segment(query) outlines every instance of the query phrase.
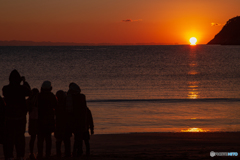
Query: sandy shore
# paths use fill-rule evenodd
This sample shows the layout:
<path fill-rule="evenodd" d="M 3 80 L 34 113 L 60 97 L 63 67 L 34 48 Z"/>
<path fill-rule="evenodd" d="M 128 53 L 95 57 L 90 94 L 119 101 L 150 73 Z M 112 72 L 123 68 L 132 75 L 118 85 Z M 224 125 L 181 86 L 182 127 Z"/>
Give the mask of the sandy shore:
<path fill-rule="evenodd" d="M 85 154 L 79 158 L 64 158 L 70 160 L 80 159 L 103 160 L 118 160 L 122 159 L 127 160 L 134 159 L 138 160 L 149 159 L 171 159 L 178 160 L 185 159 L 183 160 L 190 159 L 237 159 L 240 157 L 210 157 L 210 151 L 221 152 L 236 152 L 240 153 L 240 132 L 218 133 L 209 132 L 205 133 L 143 133 L 121 134 L 117 134 L 95 135 L 91 136 L 90 145 L 91 143 L 91 156 L 86 158 Z M 55 147 L 55 138 L 53 138 L 52 156 L 51 159 L 59 159 L 54 156 L 56 152 Z M 28 146 L 29 138 L 26 138 L 26 157 L 28 160 L 29 150 Z M 0 160 L 3 160 L 2 146 L 0 144 Z M 37 155 L 37 149 L 35 145 L 35 151 Z"/>

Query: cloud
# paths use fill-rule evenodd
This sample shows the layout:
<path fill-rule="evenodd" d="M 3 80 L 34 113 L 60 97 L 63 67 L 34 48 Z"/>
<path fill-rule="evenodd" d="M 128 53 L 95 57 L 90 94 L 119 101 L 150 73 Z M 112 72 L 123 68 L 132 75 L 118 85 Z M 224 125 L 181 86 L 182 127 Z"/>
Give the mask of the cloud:
<path fill-rule="evenodd" d="M 133 22 L 142 21 L 142 19 L 135 20 L 129 19 L 125 19 L 127 20 L 123 20 L 120 22 Z"/>
<path fill-rule="evenodd" d="M 215 23 L 211 23 L 211 26 L 219 26 L 223 24 Z"/>
<path fill-rule="evenodd" d="M 132 19 L 125 19 L 127 20 L 122 20 L 122 22 L 132 22 Z"/>

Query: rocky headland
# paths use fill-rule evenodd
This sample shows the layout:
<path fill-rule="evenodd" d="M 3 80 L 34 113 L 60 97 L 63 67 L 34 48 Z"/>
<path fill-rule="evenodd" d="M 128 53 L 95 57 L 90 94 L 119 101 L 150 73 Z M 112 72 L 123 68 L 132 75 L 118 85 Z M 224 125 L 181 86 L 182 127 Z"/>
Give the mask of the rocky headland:
<path fill-rule="evenodd" d="M 206 44 L 211 44 L 228 45 L 240 45 L 240 16 L 239 16 L 229 19 L 220 32 L 209 42 Z"/>

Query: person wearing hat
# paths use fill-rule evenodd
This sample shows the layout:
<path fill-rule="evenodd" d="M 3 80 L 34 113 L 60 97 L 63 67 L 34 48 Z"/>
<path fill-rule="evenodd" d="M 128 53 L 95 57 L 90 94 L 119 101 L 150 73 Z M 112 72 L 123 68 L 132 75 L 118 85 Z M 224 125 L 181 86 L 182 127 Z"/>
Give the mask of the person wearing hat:
<path fill-rule="evenodd" d="M 2 91 L 6 105 L 5 114 L 5 124 L 4 128 L 5 134 L 4 138 L 6 146 L 3 147 L 6 149 L 6 154 L 5 158 L 12 159 L 13 159 L 13 154 L 14 144 L 16 149 L 18 159 L 23 159 L 25 154 L 25 135 L 26 121 L 27 107 L 25 98 L 31 94 L 31 90 L 29 85 L 25 80 L 25 78 L 20 76 L 19 72 L 17 70 L 13 70 L 10 75 L 9 78 L 9 85 L 3 86 Z M 19 84 L 23 81 L 23 85 Z"/>
<path fill-rule="evenodd" d="M 46 143 L 46 158 L 49 158 L 51 154 L 51 150 L 52 144 L 51 135 L 53 131 L 54 133 L 55 128 L 54 111 L 55 108 L 57 104 L 57 101 L 55 95 L 51 92 L 52 88 L 51 83 L 50 81 L 44 81 L 41 87 L 41 90 L 38 96 L 38 133 L 37 137 L 38 143 L 37 141 L 38 153 L 37 158 L 39 159 L 43 158 L 43 146 L 44 140 Z"/>

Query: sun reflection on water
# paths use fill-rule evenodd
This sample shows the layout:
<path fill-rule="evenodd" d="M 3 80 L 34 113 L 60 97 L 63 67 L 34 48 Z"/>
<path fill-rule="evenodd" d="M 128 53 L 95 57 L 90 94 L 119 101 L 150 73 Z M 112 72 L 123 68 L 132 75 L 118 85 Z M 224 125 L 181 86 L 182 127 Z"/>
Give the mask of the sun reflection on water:
<path fill-rule="evenodd" d="M 199 93 L 198 89 L 199 85 L 199 82 L 195 80 L 195 77 L 199 74 L 200 74 L 197 69 L 198 65 L 197 61 L 196 60 L 196 54 L 194 49 L 192 49 L 190 54 L 189 57 L 189 67 L 190 67 L 187 73 L 190 79 L 189 78 L 188 85 L 188 98 L 191 99 L 195 99 L 199 98 Z"/>
<path fill-rule="evenodd" d="M 197 99 L 199 97 L 198 86 L 198 82 L 194 81 L 195 82 L 188 82 L 189 91 L 188 94 L 188 98 L 191 99 Z"/>
<path fill-rule="evenodd" d="M 209 130 L 198 128 L 190 128 L 186 129 L 182 129 L 181 132 L 209 132 Z"/>

